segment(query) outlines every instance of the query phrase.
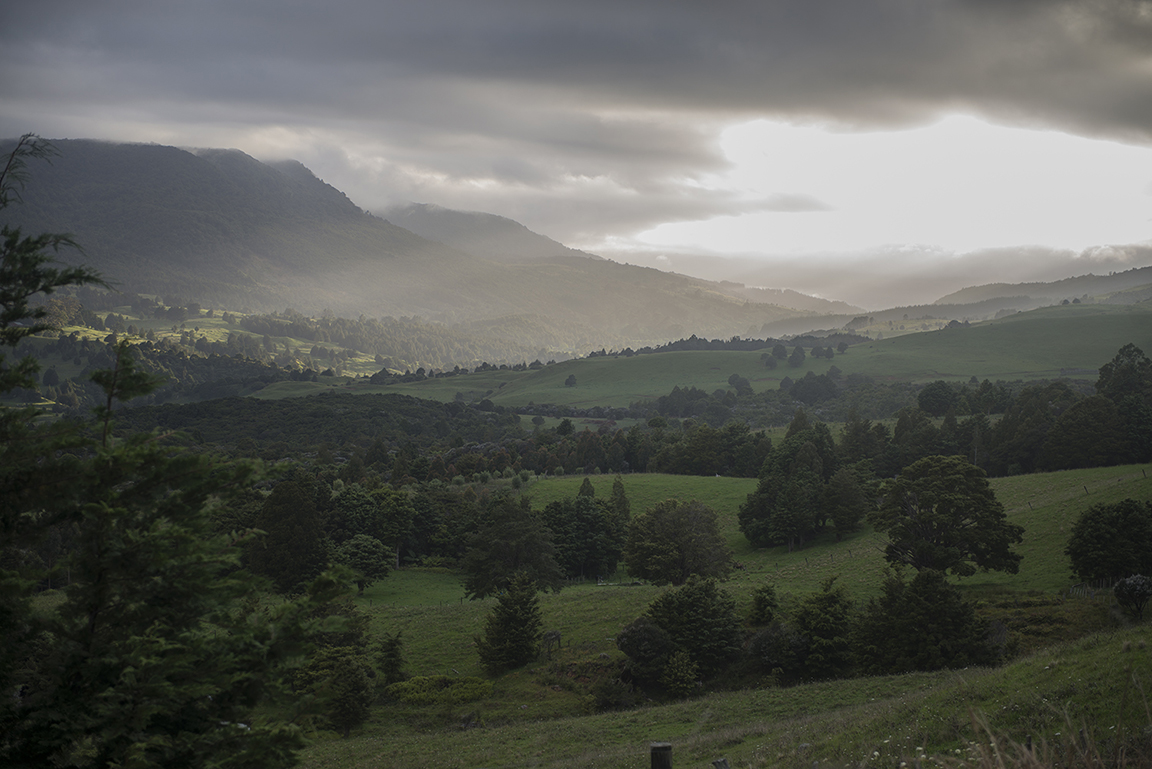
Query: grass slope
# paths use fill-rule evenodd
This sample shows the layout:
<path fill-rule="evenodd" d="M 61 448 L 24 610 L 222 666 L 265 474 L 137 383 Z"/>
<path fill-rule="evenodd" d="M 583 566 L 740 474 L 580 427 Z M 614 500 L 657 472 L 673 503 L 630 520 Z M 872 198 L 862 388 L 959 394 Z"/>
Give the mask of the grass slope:
<path fill-rule="evenodd" d="M 675 766 L 702 766 L 726 756 L 734 767 L 809 766 L 816 762 L 850 766 L 893 765 L 928 753 L 969 759 L 988 738 L 972 721 L 971 712 L 983 714 L 990 729 L 1018 741 L 1060 743 L 1061 733 L 1083 728 L 1097 738 L 1136 739 L 1148 723 L 1144 693 L 1152 689 L 1152 656 L 1148 652 L 1148 625 L 1114 634 L 1105 633 L 1057 646 L 994 670 L 970 670 L 825 682 L 786 689 L 770 688 L 704 696 L 700 699 L 618 713 L 579 716 L 558 721 L 530 721 L 483 728 L 414 731 L 406 721 L 385 716 L 348 740 L 324 742 L 304 752 L 304 767 L 354 769 L 373 767 L 603 767 L 638 768 L 649 766 L 648 744 L 654 740 L 673 743 Z M 537 704 L 524 699 L 519 707 L 538 712 Z"/>
<path fill-rule="evenodd" d="M 496 680 L 493 696 L 478 703 L 430 708 L 390 705 L 377 708 L 372 721 L 348 740 L 322 740 L 303 754 L 306 767 L 431 766 L 645 766 L 649 740 L 674 742 L 677 764 L 700 763 L 726 755 L 737 765 L 762 766 L 821 760 L 858 764 L 877 751 L 885 761 L 914 756 L 917 746 L 933 752 L 960 749 L 973 737 L 969 709 L 986 713 L 993 728 L 1021 739 L 1028 735 L 1053 738 L 1064 726 L 1064 713 L 1111 735 L 1107 727 L 1129 728 L 1144 705 L 1131 680 L 1152 691 L 1152 660 L 1146 651 L 1148 627 L 1066 643 L 1086 626 L 1109 621 L 1106 602 L 1067 595 L 1072 582 L 1063 549 L 1071 523 L 1090 505 L 1127 498 L 1152 499 L 1152 482 L 1144 466 L 1127 466 L 995 479 L 991 481 L 1011 520 L 1024 526 L 1023 561 L 1018 575 L 983 574 L 957 583 L 991 615 L 1008 624 L 1017 649 L 1035 651 L 1002 668 L 847 680 L 783 689 L 748 680 L 748 690 L 713 694 L 693 701 L 590 716 L 585 696 L 544 660 Z M 755 480 L 630 474 L 623 479 L 634 515 L 665 497 L 698 498 L 717 509 L 726 539 L 745 567 L 723 585 L 746 611 L 754 588 L 771 581 L 787 601 L 805 596 L 834 574 L 858 601 L 876 594 L 883 577 L 882 538 L 866 529 L 839 543 L 826 536 L 791 554 L 780 548 L 753 550 L 737 531 L 736 512 Z M 444 570 L 412 569 L 396 572 L 368 590 L 359 602 L 377 631 L 402 631 L 411 674 L 483 675 L 472 644 L 495 600 L 466 602 L 457 575 Z M 663 588 L 622 584 L 572 586 L 540 597 L 546 628 L 559 630 L 565 642 L 556 665 L 607 665 L 622 658 L 614 643 L 615 632 L 641 612 Z M 575 494 L 583 478 L 568 477 L 535 481 L 526 490 L 535 508 Z M 590 476 L 598 496 L 610 495 L 613 476 Z M 485 723 L 485 728 L 460 730 L 462 721 Z"/>

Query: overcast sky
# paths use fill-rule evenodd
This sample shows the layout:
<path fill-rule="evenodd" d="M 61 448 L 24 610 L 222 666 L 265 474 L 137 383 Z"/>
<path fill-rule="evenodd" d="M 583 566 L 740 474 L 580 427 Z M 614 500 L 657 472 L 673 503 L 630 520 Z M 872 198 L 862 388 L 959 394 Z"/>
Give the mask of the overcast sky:
<path fill-rule="evenodd" d="M 1152 3 L 1141 0 L 693 0 L 406 0 L 134 0 L 42 0 L 3 6 L 0 27 L 0 133 L 237 148 L 259 158 L 295 157 L 369 211 L 407 200 L 503 214 L 559 241 L 623 261 L 700 272 L 700 255 L 729 255 L 727 272 L 773 288 L 792 288 L 874 307 L 893 302 L 874 278 L 899 277 L 918 302 L 970 283 L 1044 279 L 1152 264 Z"/>

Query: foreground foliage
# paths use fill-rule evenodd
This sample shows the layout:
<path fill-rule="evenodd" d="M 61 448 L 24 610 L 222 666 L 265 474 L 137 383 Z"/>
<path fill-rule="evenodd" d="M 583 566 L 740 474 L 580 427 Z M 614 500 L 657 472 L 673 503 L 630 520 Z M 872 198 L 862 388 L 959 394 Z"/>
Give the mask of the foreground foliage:
<path fill-rule="evenodd" d="M 316 582 L 303 600 L 261 605 L 254 590 L 262 584 L 239 570 L 241 546 L 252 532 L 218 533 L 208 510 L 254 481 L 258 467 L 170 450 L 160 434 L 140 434 L 115 442 L 109 433 L 113 404 L 150 389 L 154 379 L 137 371 L 127 346 L 117 346 L 113 368 L 92 378 L 104 394 L 97 425 L 41 424 L 34 409 L 0 411 L 0 527 L 4 543 L 0 570 L 0 763 L 12 767 L 76 766 L 273 767 L 292 765 L 303 738 L 285 703 L 287 670 L 304 650 L 314 609 L 345 588 L 331 578 Z M 60 236 L 25 238 L 5 227 L 0 286 L 0 341 L 8 345 L 43 326 L 43 314 L 26 303 L 33 294 L 95 279 L 89 271 L 57 268 L 47 250 L 67 242 Z M 26 157 L 39 157 L 37 139 L 24 137 L 0 177 L 0 209 L 13 199 L 11 171 Z M 0 392 L 8 391 L 35 372 L 34 362 L 3 369 Z M 42 588 L 64 584 L 54 595 L 38 596 Z"/>

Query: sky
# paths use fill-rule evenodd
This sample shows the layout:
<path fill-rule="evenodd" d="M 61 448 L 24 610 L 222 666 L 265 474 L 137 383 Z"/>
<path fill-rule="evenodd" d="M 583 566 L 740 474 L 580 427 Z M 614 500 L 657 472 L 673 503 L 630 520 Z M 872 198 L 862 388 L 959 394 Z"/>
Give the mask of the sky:
<path fill-rule="evenodd" d="M 1152 265 L 1152 2 L 1145 0 L 409 0 L 42 0 L 0 6 L 0 137 L 23 134 L 239 149 L 260 159 L 295 158 L 368 211 L 410 201 L 501 214 L 566 244 L 620 261 L 814 294 L 871 308 L 930 301 L 965 285 L 1050 279 Z"/>

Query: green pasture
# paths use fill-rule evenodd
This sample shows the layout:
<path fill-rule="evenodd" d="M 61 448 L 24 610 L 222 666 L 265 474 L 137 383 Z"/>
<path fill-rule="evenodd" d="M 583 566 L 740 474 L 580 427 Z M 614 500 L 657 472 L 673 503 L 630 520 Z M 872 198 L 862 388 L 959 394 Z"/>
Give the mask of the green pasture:
<path fill-rule="evenodd" d="M 1006 380 L 1069 377 L 1095 380 L 1099 368 L 1110 360 L 1123 345 L 1133 343 L 1142 349 L 1152 348 L 1152 305 L 1119 305 L 1081 304 L 1043 308 L 973 325 L 881 340 L 854 346 L 843 356 L 837 356 L 836 364 L 847 373 L 864 373 L 880 379 L 922 381 L 968 379 Z"/>
<path fill-rule="evenodd" d="M 580 407 L 603 406 L 624 407 L 630 403 L 667 394 L 674 387 L 696 387 L 710 393 L 717 389 L 729 389 L 728 378 L 733 372 L 747 378 L 755 391 L 777 389 L 785 376 L 795 379 L 810 371 L 822 375 L 834 365 L 845 375 L 859 372 L 881 381 L 988 380 L 1026 380 L 1068 377 L 1095 381 L 1098 370 L 1129 342 L 1152 351 L 1152 305 L 1082 305 L 1044 308 L 958 328 L 949 328 L 860 343 L 831 360 L 809 357 L 796 369 L 783 362 L 771 371 L 762 365 L 761 352 L 691 351 L 620 357 L 600 357 L 567 361 L 535 370 L 504 373 L 498 379 L 487 373 L 396 385 L 388 389 L 424 398 L 450 401 L 457 392 L 482 392 L 496 404 L 515 406 L 543 403 Z M 564 383 L 569 375 L 576 376 L 576 386 L 568 387 Z"/>
<path fill-rule="evenodd" d="M 1152 655 L 1148 654 L 1149 628 L 1145 626 L 1098 634 L 1049 648 L 996 669 L 972 669 L 815 683 L 785 689 L 766 687 L 706 695 L 697 699 L 618 712 L 550 719 L 547 697 L 572 696 L 541 683 L 551 679 L 545 662 L 515 673 L 516 681 L 498 682 L 492 703 L 462 705 L 460 717 L 442 711 L 436 716 L 449 722 L 436 729 L 434 719 L 397 708 L 377 708 L 373 720 L 345 740 L 323 737 L 302 754 L 302 766 L 312 769 L 358 769 L 419 766 L 433 769 L 475 767 L 648 767 L 650 742 L 671 742 L 674 766 L 706 766 L 724 756 L 733 767 L 812 766 L 893 766 L 927 756 L 945 757 L 955 765 L 980 765 L 980 752 L 992 736 L 1004 740 L 1003 749 L 1010 755 L 1030 738 L 1040 756 L 1057 755 L 1076 738 L 1116 743 L 1137 742 L 1147 724 L 1148 692 L 1152 690 Z M 500 718 L 503 713 L 523 714 L 517 721 Z"/>
<path fill-rule="evenodd" d="M 570 671 L 613 667 L 623 659 L 614 642 L 615 634 L 666 588 L 634 583 L 622 573 L 602 585 L 585 581 L 539 597 L 546 629 L 560 631 L 564 644 L 555 656 L 496 679 L 491 699 L 437 709 L 385 704 L 350 740 L 322 739 L 304 754 L 306 767 L 431 766 L 645 766 L 649 740 L 673 741 L 679 765 L 696 765 L 727 755 L 734 765 L 771 766 L 800 759 L 856 763 L 878 751 L 883 758 L 915 757 L 917 746 L 932 751 L 964 750 L 971 734 L 969 707 L 988 715 L 992 727 L 1012 735 L 1055 736 L 1068 716 L 1104 726 L 1129 723 L 1143 695 L 1125 688 L 1126 670 L 1142 676 L 1144 691 L 1149 691 L 1152 656 L 1128 652 L 1147 642 L 1147 624 L 1120 636 L 1101 635 L 1067 644 L 1065 640 L 1110 622 L 1107 601 L 1070 595 L 1073 579 L 1063 552 L 1070 526 L 1087 506 L 1127 498 L 1152 499 L 1149 466 L 1126 466 L 992 479 L 993 487 L 1012 521 L 1025 527 L 1019 574 L 983 573 L 955 582 L 991 615 L 1009 624 L 1013 646 L 1026 654 L 1002 668 L 828 682 L 780 690 L 761 680 L 744 680 L 742 689 L 685 702 L 590 716 L 585 684 L 573 685 Z M 634 515 L 665 498 L 699 499 L 716 509 L 725 538 L 742 566 L 722 585 L 746 612 L 754 589 L 771 582 L 786 603 L 804 598 L 833 575 L 858 602 L 876 594 L 884 577 L 883 537 L 866 528 L 840 542 L 826 535 L 790 554 L 783 548 L 753 549 L 738 531 L 736 513 L 756 480 L 637 474 L 621 476 Z M 472 644 L 495 600 L 466 601 L 458 574 L 442 569 L 409 568 L 394 573 L 357 599 L 376 632 L 402 632 L 410 674 L 484 675 Z M 583 475 L 534 480 L 523 489 L 534 508 L 577 494 Z M 609 497 L 614 475 L 589 476 L 598 497 Z M 460 730 L 463 721 L 484 724 L 481 728 Z"/>

